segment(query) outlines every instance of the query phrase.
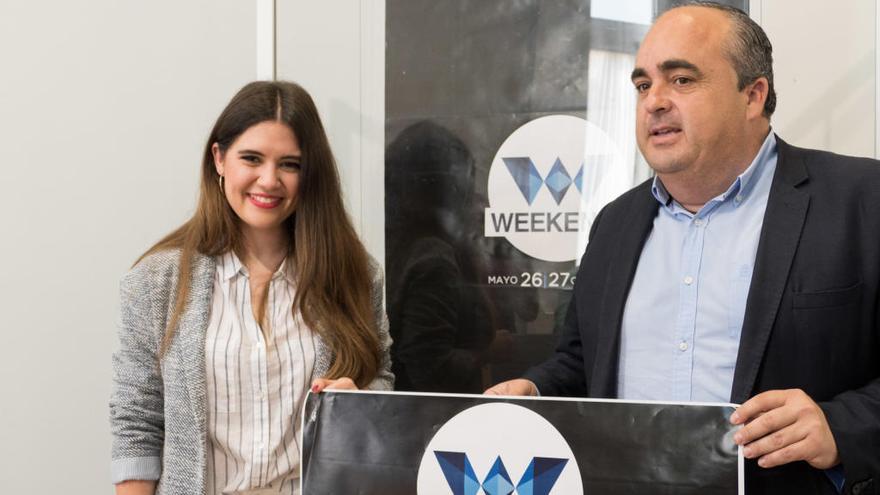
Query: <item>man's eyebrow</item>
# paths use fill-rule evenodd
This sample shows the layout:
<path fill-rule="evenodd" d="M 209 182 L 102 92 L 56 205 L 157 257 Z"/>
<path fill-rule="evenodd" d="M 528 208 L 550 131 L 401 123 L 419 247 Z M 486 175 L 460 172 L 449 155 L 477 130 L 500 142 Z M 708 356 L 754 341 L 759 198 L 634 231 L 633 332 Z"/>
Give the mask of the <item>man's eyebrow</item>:
<path fill-rule="evenodd" d="M 664 73 L 679 69 L 689 70 L 699 77 L 703 75 L 702 71 L 697 66 L 692 63 L 682 59 L 670 59 L 658 64 L 658 69 Z M 634 81 L 639 78 L 648 78 L 647 70 L 637 66 L 632 72 L 630 78 Z"/>
<path fill-rule="evenodd" d="M 702 71 L 695 65 L 687 60 L 679 59 L 671 59 L 665 61 L 658 65 L 659 70 L 662 72 L 667 72 L 678 69 L 683 69 L 688 70 L 694 73 L 698 76 L 702 76 Z"/>

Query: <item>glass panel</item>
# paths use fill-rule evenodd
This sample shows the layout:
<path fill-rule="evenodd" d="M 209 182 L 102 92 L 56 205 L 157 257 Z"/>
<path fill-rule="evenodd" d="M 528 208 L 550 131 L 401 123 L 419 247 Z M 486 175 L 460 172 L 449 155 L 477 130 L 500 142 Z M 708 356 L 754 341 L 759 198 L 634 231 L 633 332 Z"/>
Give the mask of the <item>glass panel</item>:
<path fill-rule="evenodd" d="M 665 1 L 487 0 L 387 0 L 386 29 L 386 256 L 389 319 L 394 340 L 393 359 L 399 390 L 481 392 L 487 385 L 517 376 L 552 352 L 565 315 L 577 268 L 593 218 L 606 203 L 652 175 L 634 143 L 635 94 L 629 77 L 638 45 L 654 16 L 674 3 Z"/>

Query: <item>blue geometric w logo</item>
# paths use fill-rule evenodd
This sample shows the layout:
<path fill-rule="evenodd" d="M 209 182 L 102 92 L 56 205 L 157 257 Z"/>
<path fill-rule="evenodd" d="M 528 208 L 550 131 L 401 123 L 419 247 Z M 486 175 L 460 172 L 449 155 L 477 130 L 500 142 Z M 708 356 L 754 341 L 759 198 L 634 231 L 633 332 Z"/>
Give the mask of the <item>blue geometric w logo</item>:
<path fill-rule="evenodd" d="M 531 158 L 527 157 L 511 157 L 502 159 L 526 201 L 531 205 L 542 185 L 546 184 L 549 191 L 558 205 L 562 200 L 570 186 L 574 184 L 578 191 L 582 193 L 583 163 L 579 168 L 574 180 L 563 165 L 558 156 L 546 178 L 542 178 Z"/>
<path fill-rule="evenodd" d="M 434 451 L 436 457 L 453 495 L 477 495 L 481 487 L 487 495 L 509 495 L 513 493 L 515 488 L 517 495 L 548 495 L 558 479 L 569 459 L 534 457 L 526 469 L 518 484 L 515 487 L 499 455 L 481 485 L 465 453 L 455 452 Z"/>

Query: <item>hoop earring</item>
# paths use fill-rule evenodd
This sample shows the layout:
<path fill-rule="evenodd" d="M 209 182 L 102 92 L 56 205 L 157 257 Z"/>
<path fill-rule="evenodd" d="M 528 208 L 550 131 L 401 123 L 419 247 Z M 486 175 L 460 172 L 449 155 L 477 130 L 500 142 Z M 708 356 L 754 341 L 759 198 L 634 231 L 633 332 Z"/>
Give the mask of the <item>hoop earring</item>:
<path fill-rule="evenodd" d="M 223 180 L 224 176 L 220 175 L 219 174 L 218 180 L 218 184 L 221 191 L 221 192 L 225 192 L 223 186 Z"/>

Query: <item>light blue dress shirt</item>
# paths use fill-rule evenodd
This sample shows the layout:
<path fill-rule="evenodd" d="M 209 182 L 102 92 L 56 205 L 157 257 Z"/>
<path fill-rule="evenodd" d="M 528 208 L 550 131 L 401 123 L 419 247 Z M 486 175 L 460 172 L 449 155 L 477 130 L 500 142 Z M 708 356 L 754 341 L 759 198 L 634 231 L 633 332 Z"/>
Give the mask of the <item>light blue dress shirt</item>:
<path fill-rule="evenodd" d="M 655 177 L 652 193 L 661 205 L 641 254 L 623 315 L 618 375 L 618 398 L 634 400 L 729 402 L 746 304 L 764 215 L 777 162 L 776 136 L 771 132 L 767 136 L 754 160 L 724 193 L 707 202 L 697 213 L 690 213 L 670 196 L 659 179 Z"/>
<path fill-rule="evenodd" d="M 688 212 L 670 196 L 656 177 L 651 191 L 661 206 L 640 257 L 634 280 L 624 309 L 618 376 L 618 397 L 623 399 L 710 402 L 729 402 L 746 304 L 764 215 L 777 162 L 776 136 L 770 131 L 752 163 L 723 194 L 709 201 L 695 214 Z M 845 481 L 842 464 L 824 471 L 840 494 Z"/>

